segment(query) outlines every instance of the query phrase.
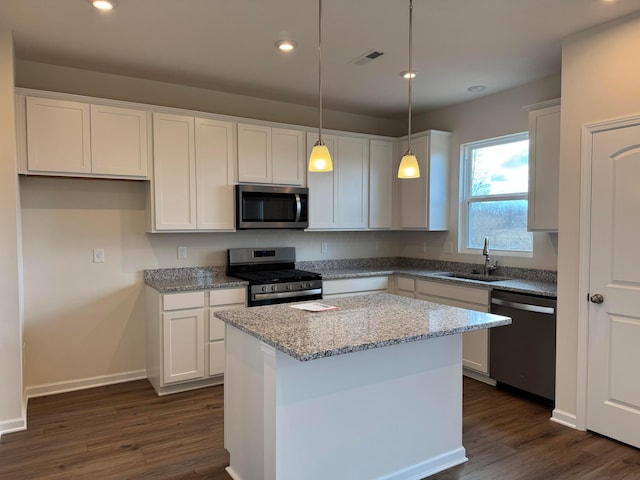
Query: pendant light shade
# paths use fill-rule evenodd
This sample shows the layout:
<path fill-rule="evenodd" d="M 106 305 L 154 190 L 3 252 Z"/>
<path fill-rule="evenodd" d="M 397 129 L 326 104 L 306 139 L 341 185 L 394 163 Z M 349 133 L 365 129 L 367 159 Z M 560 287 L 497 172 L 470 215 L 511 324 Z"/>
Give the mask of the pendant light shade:
<path fill-rule="evenodd" d="M 319 101 L 319 118 L 318 139 L 313 148 L 310 156 L 308 168 L 309 172 L 329 172 L 333 170 L 331 157 L 328 149 L 322 140 L 322 0 L 319 0 L 319 23 L 318 30 L 319 34 L 318 49 L 319 68 L 318 69 Z"/>
<path fill-rule="evenodd" d="M 408 75 L 408 145 L 407 150 L 401 160 L 398 172 L 398 178 L 402 179 L 419 178 L 420 176 L 420 172 L 418 162 L 416 157 L 411 150 L 411 119 L 412 85 L 413 77 L 416 75 Z M 413 0 L 409 0 L 409 67 L 408 72 L 413 72 L 412 65 L 412 22 Z"/>

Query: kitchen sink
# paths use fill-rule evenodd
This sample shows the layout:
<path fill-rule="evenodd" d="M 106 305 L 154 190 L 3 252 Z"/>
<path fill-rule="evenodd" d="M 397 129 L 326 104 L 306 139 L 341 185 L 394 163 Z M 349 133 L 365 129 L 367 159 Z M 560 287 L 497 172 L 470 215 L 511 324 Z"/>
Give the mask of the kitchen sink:
<path fill-rule="evenodd" d="M 436 276 L 452 278 L 456 278 L 476 281 L 483 282 L 494 282 L 508 280 L 510 279 L 506 277 L 486 275 L 478 273 L 454 272 L 444 272 L 435 274 Z"/>

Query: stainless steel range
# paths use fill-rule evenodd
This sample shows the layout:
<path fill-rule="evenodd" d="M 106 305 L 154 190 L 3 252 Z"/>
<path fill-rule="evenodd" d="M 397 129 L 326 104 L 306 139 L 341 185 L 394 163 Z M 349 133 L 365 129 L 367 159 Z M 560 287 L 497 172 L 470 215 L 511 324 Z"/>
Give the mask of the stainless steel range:
<path fill-rule="evenodd" d="M 295 247 L 279 247 L 277 248 L 237 248 L 228 250 L 228 274 L 232 276 L 249 282 L 248 306 L 256 306 L 317 299 L 322 299 L 322 274 L 295 269 Z"/>

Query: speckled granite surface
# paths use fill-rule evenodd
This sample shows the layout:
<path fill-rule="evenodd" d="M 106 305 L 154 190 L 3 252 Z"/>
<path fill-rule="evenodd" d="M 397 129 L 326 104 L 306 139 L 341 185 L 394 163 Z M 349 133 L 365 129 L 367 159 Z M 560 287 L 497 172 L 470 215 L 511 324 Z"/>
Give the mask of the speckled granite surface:
<path fill-rule="evenodd" d="M 436 261 L 438 260 L 385 257 L 375 258 L 296 262 L 296 268 L 321 273 L 325 280 L 398 274 L 418 279 L 432 280 L 441 282 L 471 285 L 483 288 L 494 289 L 552 297 L 557 296 L 556 271 L 508 267 L 499 267 L 493 275 L 510 279 L 496 282 L 482 282 L 466 279 L 443 277 L 442 272 L 463 272 L 470 273 L 482 267 L 478 264 Z M 231 287 L 247 285 L 249 283 L 226 275 L 226 266 L 210 267 L 179 268 L 148 270 L 144 272 L 145 283 L 163 293 Z"/>
<path fill-rule="evenodd" d="M 321 312 L 309 312 L 291 308 L 291 304 L 218 311 L 215 316 L 245 332 L 301 361 L 306 361 L 358 351 L 449 335 L 510 324 L 510 318 L 386 294 L 379 294 L 333 299 L 327 303 L 340 309 Z"/>
<path fill-rule="evenodd" d="M 220 288 L 227 288 L 237 286 L 246 286 L 249 282 L 232 277 L 226 276 L 226 267 L 207 267 L 177 268 L 146 270 L 144 272 L 144 282 L 148 285 L 162 293 L 166 293 L 199 290 L 206 290 Z"/>

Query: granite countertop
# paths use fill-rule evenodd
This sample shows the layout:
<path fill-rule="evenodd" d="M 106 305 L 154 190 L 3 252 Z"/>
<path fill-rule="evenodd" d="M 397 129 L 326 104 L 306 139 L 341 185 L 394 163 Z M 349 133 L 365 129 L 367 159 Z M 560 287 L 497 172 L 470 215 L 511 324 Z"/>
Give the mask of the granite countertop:
<path fill-rule="evenodd" d="M 364 350 L 510 324 L 510 318 L 386 294 L 371 295 L 331 299 L 329 303 L 339 309 L 320 312 L 310 312 L 292 308 L 293 303 L 277 305 L 218 311 L 214 313 L 216 317 L 301 361 L 306 361 Z"/>
<path fill-rule="evenodd" d="M 555 298 L 557 294 L 555 272 L 540 270 L 501 267 L 497 276 L 507 279 L 489 282 L 443 276 L 444 273 L 454 271 L 468 271 L 477 265 L 448 262 L 428 261 L 416 259 L 357 259 L 349 260 L 314 262 L 297 262 L 296 267 L 320 273 L 325 280 L 378 276 L 386 276 L 396 274 L 413 278 L 490 289 L 509 291 Z M 144 282 L 161 293 L 169 293 L 246 286 L 248 282 L 226 275 L 226 266 L 211 267 L 174 268 L 150 270 L 144 270 Z"/>

